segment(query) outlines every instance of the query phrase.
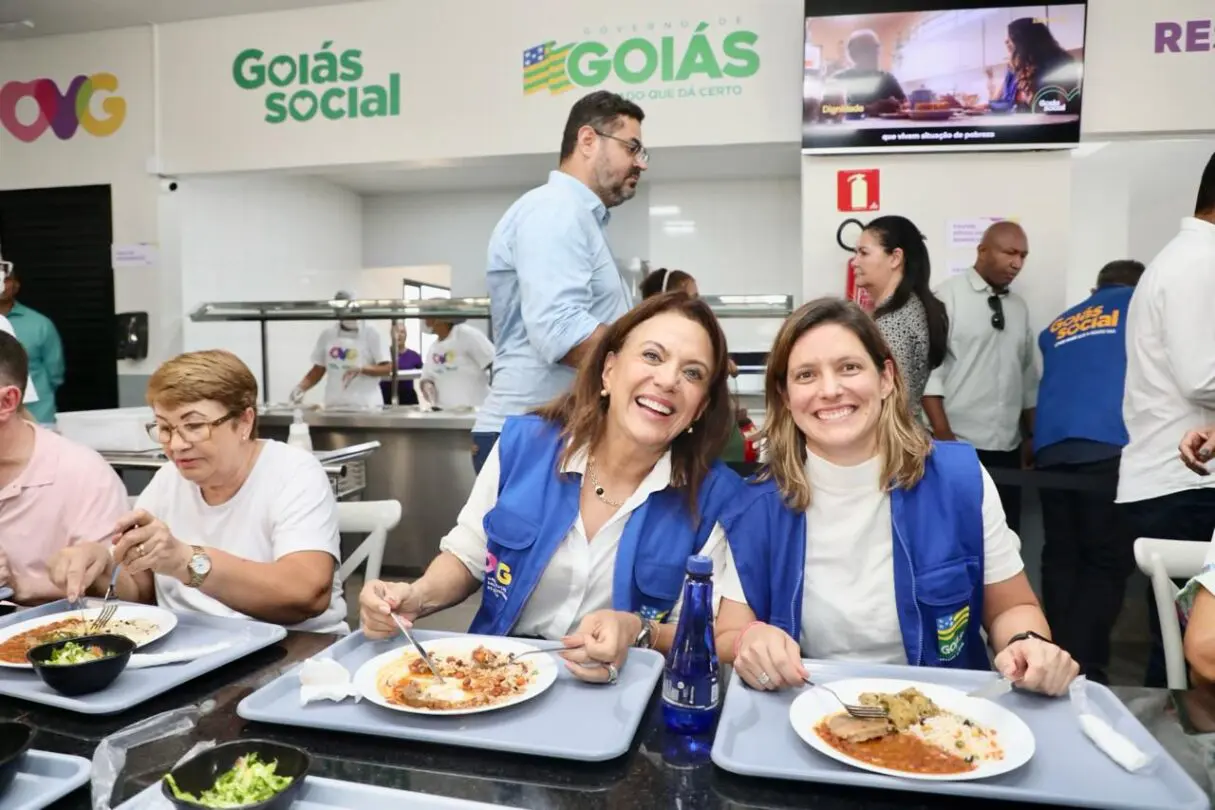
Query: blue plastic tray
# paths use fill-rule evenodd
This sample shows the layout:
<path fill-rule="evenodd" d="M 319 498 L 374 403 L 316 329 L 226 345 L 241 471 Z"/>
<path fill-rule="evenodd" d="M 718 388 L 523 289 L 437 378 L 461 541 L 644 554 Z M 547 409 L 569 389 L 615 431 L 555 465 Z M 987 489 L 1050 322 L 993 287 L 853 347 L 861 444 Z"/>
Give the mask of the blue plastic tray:
<path fill-rule="evenodd" d="M 308 776 L 297 799 L 291 803 L 288 810 L 376 810 L 394 808 L 413 810 L 490 810 L 504 806 L 370 785 Z M 164 798 L 158 782 L 118 807 L 117 810 L 172 810 L 172 805 Z"/>
<path fill-rule="evenodd" d="M 1102 753 L 1082 732 L 1069 702 L 1011 692 L 996 701 L 1019 716 L 1034 734 L 1036 750 L 1030 761 L 1012 772 L 982 780 L 953 782 L 901 779 L 857 769 L 824 756 L 807 745 L 795 732 L 789 720 L 789 707 L 801 691 L 757 692 L 734 676 L 729 687 L 712 751 L 713 761 L 723 769 L 740 775 L 953 795 L 1107 810 L 1209 810 L 1211 803 L 1205 794 L 1108 688 L 1089 682 L 1087 696 L 1111 721 L 1115 729 L 1157 760 L 1145 771 L 1131 775 Z M 994 675 L 988 672 L 835 662 L 806 661 L 815 681 L 829 686 L 830 681 L 858 677 L 879 677 L 914 680 L 945 685 L 968 691 L 990 682 Z"/>
<path fill-rule="evenodd" d="M 283 725 L 585 761 L 606 761 L 620 756 L 627 752 L 663 671 L 664 659 L 659 653 L 646 650 L 632 650 L 615 686 L 582 683 L 561 668 L 556 682 L 544 693 L 528 701 L 496 711 L 467 715 L 434 717 L 393 711 L 367 701 L 319 702 L 300 707 L 298 665 L 240 702 L 236 713 L 246 720 Z M 322 653 L 339 661 L 353 676 L 361 665 L 375 656 L 401 646 L 401 638 L 371 642 L 360 631 L 335 644 Z M 420 641 L 458 635 L 419 630 L 414 632 Z"/>
<path fill-rule="evenodd" d="M 40 810 L 89 782 L 91 763 L 82 757 L 46 752 L 31 749 L 24 754 L 13 782 L 7 790 L 0 794 L 0 810 Z"/>
<path fill-rule="evenodd" d="M 232 642 L 231 646 L 195 661 L 124 671 L 112 685 L 97 693 L 75 697 L 64 696 L 51 689 L 31 670 L 0 668 L 0 695 L 7 696 L 84 714 L 103 715 L 120 713 L 204 674 L 278 642 L 287 635 L 284 627 L 243 619 L 216 617 L 190 611 L 176 612 L 179 624 L 166 637 L 144 648 L 140 652 L 163 652 L 209 645 L 224 641 Z M 62 600 L 41 607 L 19 611 L 0 619 L 1 627 L 68 610 L 68 602 Z"/>

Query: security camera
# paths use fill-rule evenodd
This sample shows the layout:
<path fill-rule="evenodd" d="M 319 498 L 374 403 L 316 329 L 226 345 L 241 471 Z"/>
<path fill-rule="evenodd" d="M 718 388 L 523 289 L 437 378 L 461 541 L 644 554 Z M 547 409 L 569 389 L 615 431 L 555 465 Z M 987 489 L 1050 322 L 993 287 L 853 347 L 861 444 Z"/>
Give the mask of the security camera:
<path fill-rule="evenodd" d="M 160 187 L 163 192 L 174 192 L 178 190 L 179 186 L 179 182 L 174 178 L 166 178 L 162 177 L 160 181 Z"/>

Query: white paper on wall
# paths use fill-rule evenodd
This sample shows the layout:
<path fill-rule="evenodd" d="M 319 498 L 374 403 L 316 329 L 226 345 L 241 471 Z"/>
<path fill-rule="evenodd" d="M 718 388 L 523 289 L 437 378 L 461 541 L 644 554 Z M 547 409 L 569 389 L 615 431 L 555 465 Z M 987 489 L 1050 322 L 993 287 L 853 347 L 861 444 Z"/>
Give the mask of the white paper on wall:
<path fill-rule="evenodd" d="M 122 268 L 145 267 L 151 267 L 157 265 L 158 251 L 158 245 L 151 243 L 137 243 L 133 244 L 118 244 L 112 245 L 112 267 L 116 269 Z"/>

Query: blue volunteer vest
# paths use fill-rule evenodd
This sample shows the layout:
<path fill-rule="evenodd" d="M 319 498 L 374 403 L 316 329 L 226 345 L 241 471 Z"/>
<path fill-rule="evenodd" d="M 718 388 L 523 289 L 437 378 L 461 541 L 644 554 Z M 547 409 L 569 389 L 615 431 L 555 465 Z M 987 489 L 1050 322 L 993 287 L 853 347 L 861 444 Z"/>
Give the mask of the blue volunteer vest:
<path fill-rule="evenodd" d="M 497 442 L 501 468 L 497 503 L 486 515 L 483 523 L 488 540 L 481 606 L 468 632 L 503 636 L 510 633 L 551 558 L 577 520 L 581 485 L 580 476 L 558 474 L 559 457 L 566 444 L 558 426 L 534 415 L 508 417 Z M 698 522 L 689 514 L 685 491 L 670 487 L 653 494 L 628 517 L 615 559 L 612 608 L 664 621 L 682 593 L 687 558 L 698 551 L 707 540 L 721 512 L 743 487 L 741 479 L 718 461 L 710 470 L 698 493 Z"/>
<path fill-rule="evenodd" d="M 911 665 L 986 670 L 991 667 L 981 634 L 984 554 L 982 509 L 983 489 L 981 468 L 974 448 L 960 442 L 936 442 L 926 463 L 925 475 L 914 488 L 891 490 L 895 598 L 906 657 Z M 773 480 L 752 486 L 742 502 L 722 519 L 745 595 L 757 619 L 781 628 L 795 639 L 800 639 L 806 547 L 806 513 L 787 508 Z"/>
<path fill-rule="evenodd" d="M 1035 422 L 1035 451 L 1069 439 L 1082 439 L 1122 447 L 1129 443 L 1122 412 L 1126 367 L 1126 319 L 1134 287 L 1108 286 L 1097 290 L 1090 298 L 1060 315 L 1038 337 L 1043 359 L 1043 373 L 1039 389 Z"/>

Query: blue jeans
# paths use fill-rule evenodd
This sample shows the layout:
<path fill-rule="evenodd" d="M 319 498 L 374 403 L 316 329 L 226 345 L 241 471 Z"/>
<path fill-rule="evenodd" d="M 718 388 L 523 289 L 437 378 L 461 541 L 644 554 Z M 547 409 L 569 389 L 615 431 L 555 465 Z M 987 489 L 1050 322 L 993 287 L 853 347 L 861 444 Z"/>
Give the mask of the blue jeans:
<path fill-rule="evenodd" d="M 472 453 L 472 459 L 475 472 L 479 474 L 491 450 L 497 441 L 499 433 L 482 433 L 474 432 L 472 435 L 473 444 Z"/>

